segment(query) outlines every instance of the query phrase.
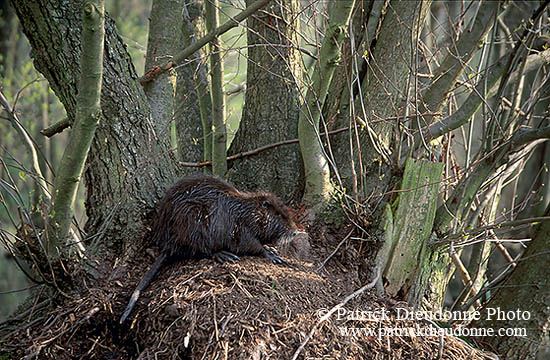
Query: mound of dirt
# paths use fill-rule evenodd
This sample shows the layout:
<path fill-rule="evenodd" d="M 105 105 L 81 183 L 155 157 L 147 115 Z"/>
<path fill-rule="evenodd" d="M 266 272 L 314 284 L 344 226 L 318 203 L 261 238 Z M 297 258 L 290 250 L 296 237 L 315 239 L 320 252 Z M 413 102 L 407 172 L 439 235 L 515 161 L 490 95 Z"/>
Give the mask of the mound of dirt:
<path fill-rule="evenodd" d="M 436 325 L 396 319 L 396 309 L 407 307 L 403 304 L 378 297 L 373 292 L 365 291 L 345 305 L 345 309 L 388 314 L 380 318 L 362 319 L 343 315 L 343 310 L 337 311 L 326 321 L 321 321 L 321 316 L 363 285 L 359 283 L 357 272 L 347 270 L 335 258 L 328 261 L 322 271 L 315 271 L 328 254 L 315 248 L 310 261 L 285 258 L 287 265 L 274 265 L 264 258 L 244 257 L 240 263 L 220 265 L 209 259 L 193 260 L 173 264 L 162 270 L 159 276 L 143 293 L 126 323 L 119 325 L 120 316 L 133 290 L 154 259 L 145 254 L 113 269 L 111 274 L 87 289 L 84 295 L 69 300 L 65 299 L 57 306 L 46 306 L 28 313 L 18 324 L 11 323 L 12 331 L 2 332 L 4 347 L 16 357 L 64 359 L 85 358 L 110 359 L 271 359 L 309 359 L 483 359 L 492 358 L 489 354 L 475 349 L 461 340 L 453 337 L 420 337 L 412 333 L 384 334 L 381 330 L 417 328 Z"/>

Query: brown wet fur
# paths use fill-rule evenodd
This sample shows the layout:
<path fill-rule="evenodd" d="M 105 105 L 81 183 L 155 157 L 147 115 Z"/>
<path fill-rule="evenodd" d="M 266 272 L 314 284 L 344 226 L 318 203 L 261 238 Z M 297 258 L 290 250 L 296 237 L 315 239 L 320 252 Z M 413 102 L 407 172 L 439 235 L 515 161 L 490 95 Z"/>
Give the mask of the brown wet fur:
<path fill-rule="evenodd" d="M 168 257 L 178 259 L 208 257 L 219 251 L 225 250 L 238 255 L 261 255 L 264 249 L 263 245 L 273 244 L 281 238 L 291 239 L 296 228 L 287 207 L 273 194 L 261 192 L 255 193 L 240 192 L 226 181 L 216 177 L 205 175 L 194 175 L 182 179 L 167 191 L 159 206 L 159 210 L 152 227 L 151 238 Z"/>

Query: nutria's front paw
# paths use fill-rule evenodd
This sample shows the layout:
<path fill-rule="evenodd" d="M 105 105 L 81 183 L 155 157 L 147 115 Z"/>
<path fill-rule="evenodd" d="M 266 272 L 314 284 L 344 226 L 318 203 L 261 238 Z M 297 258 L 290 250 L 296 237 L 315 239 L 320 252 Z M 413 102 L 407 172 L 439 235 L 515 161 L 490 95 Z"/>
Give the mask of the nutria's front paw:
<path fill-rule="evenodd" d="M 275 264 L 283 264 L 284 262 L 284 260 L 278 256 L 277 252 L 275 249 L 269 248 L 264 248 L 264 255 Z"/>
<path fill-rule="evenodd" d="M 235 263 L 241 260 L 240 259 L 237 255 L 236 255 L 228 251 L 221 251 L 214 254 L 213 257 L 217 262 L 222 263 L 226 262 Z"/>

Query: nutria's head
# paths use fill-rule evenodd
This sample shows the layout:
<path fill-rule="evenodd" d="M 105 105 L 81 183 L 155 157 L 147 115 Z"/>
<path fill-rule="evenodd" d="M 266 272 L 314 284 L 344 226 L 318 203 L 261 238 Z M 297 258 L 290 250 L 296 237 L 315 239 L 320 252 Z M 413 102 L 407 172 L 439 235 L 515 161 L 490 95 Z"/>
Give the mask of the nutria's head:
<path fill-rule="evenodd" d="M 264 237 L 261 241 L 263 244 L 286 243 L 290 242 L 298 232 L 297 227 L 288 208 L 275 195 L 268 193 L 260 193 L 262 194 L 257 194 L 258 210 L 262 218 L 261 222 L 263 227 Z"/>

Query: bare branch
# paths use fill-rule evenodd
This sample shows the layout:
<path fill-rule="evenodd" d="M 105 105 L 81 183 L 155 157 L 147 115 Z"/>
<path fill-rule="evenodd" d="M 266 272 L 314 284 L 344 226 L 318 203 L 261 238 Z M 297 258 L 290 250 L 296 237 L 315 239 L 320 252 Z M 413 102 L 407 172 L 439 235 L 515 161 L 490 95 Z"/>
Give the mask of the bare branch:
<path fill-rule="evenodd" d="M 61 132 L 72 125 L 68 118 L 65 118 L 48 127 L 40 131 L 41 134 L 47 137 L 51 137 L 56 134 Z"/>
<path fill-rule="evenodd" d="M 38 154 L 36 150 L 35 145 L 32 139 L 26 130 L 24 129 L 12 108 L 10 106 L 4 94 L 0 90 L 0 102 L 2 106 L 6 111 L 9 119 L 12 125 L 19 135 L 27 147 L 31 154 L 32 158 L 32 166 L 37 176 L 37 180 L 40 186 L 39 186 L 44 197 L 49 201 L 50 199 L 50 195 L 47 190 L 47 185 L 44 177 L 41 171 L 38 158 Z"/>
<path fill-rule="evenodd" d="M 139 80 L 141 85 L 154 80 L 161 74 L 180 64 L 199 49 L 217 37 L 235 27 L 242 21 L 272 0 L 260 0 L 245 9 L 240 13 L 223 24 L 211 32 L 199 39 L 176 55 L 172 60 L 158 67 L 155 67 L 146 72 Z"/>
<path fill-rule="evenodd" d="M 451 234 L 447 236 L 442 240 L 433 245 L 441 245 L 449 243 L 461 238 L 473 236 L 486 231 L 504 228 L 530 224 L 531 225 L 550 221 L 550 216 L 546 216 L 542 217 L 530 218 L 493 224 L 488 225 L 466 231 L 463 231 L 455 234 Z"/>
<path fill-rule="evenodd" d="M 270 144 L 248 151 L 232 155 L 227 157 L 227 161 L 230 161 L 258 154 L 258 153 L 275 148 L 279 146 L 294 144 L 299 142 L 299 139 L 290 139 Z M 200 167 L 212 165 L 212 161 L 204 161 L 202 162 L 179 162 L 179 165 L 189 167 Z M 344 128 L 336 129 L 327 134 L 331 135 L 337 134 L 349 130 L 349 126 Z M 327 135 L 324 132 L 319 135 Z"/>
<path fill-rule="evenodd" d="M 487 98 L 494 96 L 497 92 L 500 80 L 504 73 L 505 67 L 510 55 L 506 55 L 500 59 L 490 69 L 486 78 L 481 79 L 476 87 L 456 112 L 442 120 L 432 124 L 414 135 L 413 150 L 420 144 L 423 138 L 428 142 L 452 131 L 467 123 L 475 112 L 480 108 L 484 100 L 482 96 L 485 83 L 488 85 Z M 526 60 L 525 73 L 536 69 L 545 64 L 550 63 L 550 48 L 540 53 L 528 56 Z M 513 81 L 518 77 L 518 73 L 515 72 L 509 76 L 509 81 Z M 408 149 L 404 149 L 403 154 L 408 154 Z M 405 157 L 400 161 L 404 164 Z"/>
<path fill-rule="evenodd" d="M 534 141 L 542 139 L 550 139 L 550 127 L 546 127 L 537 129 L 533 129 L 525 127 L 522 127 L 516 131 L 514 135 L 512 136 L 511 141 L 513 145 L 517 146 L 533 142 Z"/>

